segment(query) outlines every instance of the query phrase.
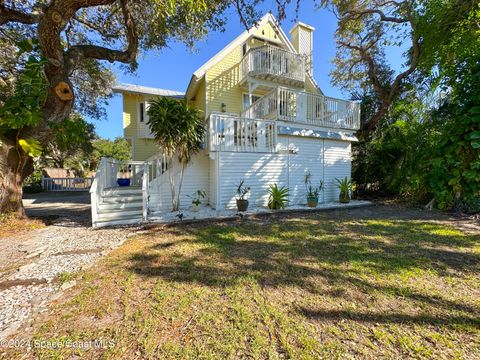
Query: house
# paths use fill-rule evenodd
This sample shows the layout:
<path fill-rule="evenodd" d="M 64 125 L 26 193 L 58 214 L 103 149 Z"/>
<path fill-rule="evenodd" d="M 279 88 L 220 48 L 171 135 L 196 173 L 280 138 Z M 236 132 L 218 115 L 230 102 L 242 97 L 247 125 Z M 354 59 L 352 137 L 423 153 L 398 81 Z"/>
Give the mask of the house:
<path fill-rule="evenodd" d="M 339 200 L 335 178 L 351 177 L 351 143 L 356 140 L 354 133 L 359 128 L 360 110 L 358 103 L 327 97 L 314 81 L 312 65 L 314 27 L 299 22 L 291 29 L 289 38 L 277 24 L 273 15 L 267 13 L 256 26 L 240 35 L 203 65 L 193 74 L 185 93 L 126 84 L 115 86 L 114 91 L 123 95 L 123 115 L 124 135 L 132 147 L 132 161 L 126 165 L 111 159 L 104 159 L 97 174 L 96 182 L 92 188 L 92 214 L 94 226 L 117 223 L 137 222 L 148 218 L 154 213 L 171 210 L 171 196 L 168 178 L 170 170 L 178 177 L 178 169 L 166 169 L 166 162 L 153 140 L 147 124 L 149 100 L 156 96 L 185 97 L 205 114 L 205 124 L 208 130 L 205 148 L 193 158 L 186 169 L 180 206 L 188 207 L 192 201 L 187 195 L 202 189 L 208 194 L 204 202 L 214 209 L 235 209 L 236 187 L 242 178 L 251 189 L 250 206 L 265 206 L 268 198 L 267 191 L 270 184 L 276 183 L 289 187 L 289 204 L 302 204 L 306 203 L 304 177 L 307 172 L 311 173 L 313 183 L 323 181 L 325 185 L 320 201 Z M 132 174 L 132 186 L 125 188 L 116 187 L 116 173 L 127 170 Z"/>

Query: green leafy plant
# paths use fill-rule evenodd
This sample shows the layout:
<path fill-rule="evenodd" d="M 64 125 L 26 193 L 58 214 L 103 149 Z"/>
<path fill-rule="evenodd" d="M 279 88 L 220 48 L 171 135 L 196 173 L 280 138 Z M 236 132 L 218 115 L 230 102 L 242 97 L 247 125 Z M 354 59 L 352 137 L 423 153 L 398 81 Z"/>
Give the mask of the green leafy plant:
<path fill-rule="evenodd" d="M 289 189 L 284 186 L 283 186 L 279 188 L 276 182 L 272 185 L 270 185 L 268 192 L 269 196 L 268 201 L 268 208 L 272 210 L 285 209 L 287 202 L 288 204 Z"/>
<path fill-rule="evenodd" d="M 237 187 L 236 196 L 237 196 L 237 200 L 246 200 L 245 198 L 248 193 L 250 192 L 251 188 L 244 185 L 245 181 L 246 180 L 242 179 Z"/>
<path fill-rule="evenodd" d="M 304 180 L 306 189 L 307 197 L 308 198 L 318 198 L 320 194 L 324 187 L 324 183 L 323 180 L 319 180 L 319 185 L 317 186 L 313 186 L 311 182 L 311 174 L 312 173 L 308 172 L 305 174 L 305 178 Z"/>
<path fill-rule="evenodd" d="M 188 197 L 192 199 L 192 204 L 198 206 L 201 204 L 201 200 L 205 198 L 206 196 L 206 192 L 203 190 L 198 190 L 192 195 L 187 195 Z"/>
<path fill-rule="evenodd" d="M 185 169 L 192 156 L 201 149 L 206 129 L 200 111 L 194 107 L 189 105 L 186 99 L 181 100 L 164 97 L 157 97 L 150 105 L 148 111 L 149 119 L 147 123 L 154 135 L 154 139 L 162 150 L 167 159 L 167 166 L 169 170 L 169 178 L 172 200 L 172 211 L 179 210 L 181 193 Z M 175 183 L 174 160 L 178 160 L 179 172 L 179 179 L 178 188 L 176 188 Z"/>
<path fill-rule="evenodd" d="M 339 201 L 343 203 L 348 203 L 350 200 L 351 193 L 352 187 L 352 181 L 346 176 L 342 179 L 336 178 L 337 186 L 339 188 L 340 192 L 339 197 Z"/>

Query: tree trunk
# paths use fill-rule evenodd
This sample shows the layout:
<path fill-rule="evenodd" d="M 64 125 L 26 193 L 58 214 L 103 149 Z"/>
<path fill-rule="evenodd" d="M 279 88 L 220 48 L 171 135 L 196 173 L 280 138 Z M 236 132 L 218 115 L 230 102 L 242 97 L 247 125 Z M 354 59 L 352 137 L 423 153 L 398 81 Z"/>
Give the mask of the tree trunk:
<path fill-rule="evenodd" d="M 181 203 L 180 197 L 182 188 L 184 175 L 184 172 L 186 165 L 183 161 L 181 162 L 179 162 L 181 168 L 180 173 L 179 185 L 177 195 L 177 201 L 176 199 L 177 206 L 177 210 L 179 210 Z"/>
<path fill-rule="evenodd" d="M 23 205 L 22 198 L 23 194 L 22 189 L 22 183 L 33 171 L 33 161 L 17 144 L 16 137 L 10 136 L 9 138 L 5 137 L 0 138 L 1 147 L 0 154 L 0 214 L 12 212 L 16 213 L 21 217 L 25 216 L 25 211 Z"/>

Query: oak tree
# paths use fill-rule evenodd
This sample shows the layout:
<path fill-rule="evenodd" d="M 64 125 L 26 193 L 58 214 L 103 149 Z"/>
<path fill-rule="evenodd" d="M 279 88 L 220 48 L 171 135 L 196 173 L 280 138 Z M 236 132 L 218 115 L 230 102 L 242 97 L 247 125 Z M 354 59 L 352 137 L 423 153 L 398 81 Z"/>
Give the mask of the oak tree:
<path fill-rule="evenodd" d="M 38 144 L 44 145 L 51 141 L 53 134 L 51 125 L 65 121 L 73 109 L 95 116 L 98 112 L 97 100 L 107 93 L 113 78 L 107 63 L 117 62 L 125 64 L 125 71 L 133 71 L 136 67 L 136 60 L 141 50 L 160 50 L 172 40 L 180 40 L 191 46 L 211 29 L 221 28 L 225 24 L 224 10 L 233 3 L 241 14 L 242 20 L 251 23 L 258 15 L 253 6 L 254 1 L 188 0 L 0 0 L 0 107 L 5 105 L 15 93 L 21 98 L 20 90 L 28 92 L 28 87 L 22 89 L 19 80 L 28 69 L 26 65 L 34 53 L 39 55 L 35 59 L 42 64 L 42 74 L 35 81 L 45 77 L 45 96 L 38 97 L 35 105 L 40 111 L 34 121 L 25 121 L 21 124 L 12 124 L 0 116 L 0 212 L 13 211 L 23 214 L 21 185 L 23 181 L 33 170 L 31 149 L 38 149 Z M 19 44 L 28 40 L 35 46 L 18 56 Z M 19 138 L 28 144 L 20 147 Z M 10 113 L 10 120 L 18 118 Z"/>

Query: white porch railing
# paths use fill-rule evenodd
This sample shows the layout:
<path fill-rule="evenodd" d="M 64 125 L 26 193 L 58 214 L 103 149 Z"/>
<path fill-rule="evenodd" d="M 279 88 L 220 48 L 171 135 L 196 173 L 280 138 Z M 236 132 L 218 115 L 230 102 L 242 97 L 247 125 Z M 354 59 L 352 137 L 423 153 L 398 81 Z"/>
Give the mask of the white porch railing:
<path fill-rule="evenodd" d="M 45 191 L 50 191 L 54 192 L 57 191 L 88 191 L 93 183 L 93 177 L 89 178 L 82 178 L 78 177 L 72 178 L 58 178 L 42 177 L 41 181 L 42 185 L 42 189 Z"/>
<path fill-rule="evenodd" d="M 92 185 L 90 189 L 91 203 L 92 223 L 94 226 L 98 219 L 99 206 L 102 196 L 103 190 L 107 187 L 107 183 L 112 179 L 107 179 L 107 158 L 102 158 L 99 165 L 94 178 Z"/>
<path fill-rule="evenodd" d="M 148 167 L 146 167 L 142 161 L 124 161 L 107 158 L 102 158 L 99 165 L 91 187 L 90 187 L 92 218 L 92 223 L 95 224 L 99 217 L 98 215 L 99 207 L 103 194 L 104 190 L 114 188 L 118 186 L 117 180 L 121 178 L 130 179 L 130 186 L 144 186 L 144 178 L 148 178 Z M 147 169 L 147 176 L 142 176 Z"/>
<path fill-rule="evenodd" d="M 277 47 L 267 45 L 251 49 L 247 52 L 241 62 L 241 71 L 242 79 L 249 75 L 267 75 L 304 82 L 305 80 L 305 56 L 291 52 Z"/>
<path fill-rule="evenodd" d="M 276 125 L 274 121 L 242 118 L 225 115 L 215 114 L 211 114 L 209 128 L 210 151 L 217 151 L 254 152 L 276 152 Z"/>
<path fill-rule="evenodd" d="M 265 95 L 254 103 L 243 112 L 242 116 L 249 118 L 274 119 L 291 122 L 301 123 L 325 127 L 358 130 L 360 126 L 360 104 L 355 102 L 327 97 L 322 95 L 299 91 L 283 87 L 278 87 Z"/>

